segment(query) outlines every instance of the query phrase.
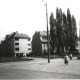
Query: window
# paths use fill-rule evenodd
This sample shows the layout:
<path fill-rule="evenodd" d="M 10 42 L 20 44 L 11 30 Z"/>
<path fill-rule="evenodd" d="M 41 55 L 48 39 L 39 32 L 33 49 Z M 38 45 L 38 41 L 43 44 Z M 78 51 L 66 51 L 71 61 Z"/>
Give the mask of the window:
<path fill-rule="evenodd" d="M 45 40 L 47 39 L 47 36 L 43 36 L 42 39 Z"/>
<path fill-rule="evenodd" d="M 28 50 L 31 50 L 31 48 L 28 48 Z"/>
<path fill-rule="evenodd" d="M 15 45 L 19 45 L 19 43 L 15 43 Z"/>
<path fill-rule="evenodd" d="M 19 38 L 15 38 L 16 41 L 19 41 Z"/>
<path fill-rule="evenodd" d="M 15 48 L 16 51 L 19 51 L 19 48 Z"/>
<path fill-rule="evenodd" d="M 31 44 L 28 44 L 29 47 Z"/>
<path fill-rule="evenodd" d="M 30 41 L 30 38 L 27 40 Z"/>

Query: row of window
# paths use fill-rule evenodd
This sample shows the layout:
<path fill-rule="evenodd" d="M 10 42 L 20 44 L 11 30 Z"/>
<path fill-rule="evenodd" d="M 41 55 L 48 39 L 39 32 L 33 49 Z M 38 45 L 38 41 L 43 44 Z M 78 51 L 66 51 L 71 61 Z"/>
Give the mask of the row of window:
<path fill-rule="evenodd" d="M 15 43 L 15 45 L 19 45 L 19 43 Z"/>
<path fill-rule="evenodd" d="M 19 38 L 15 38 L 16 41 L 19 41 Z M 30 41 L 30 39 L 27 40 Z"/>
<path fill-rule="evenodd" d="M 15 48 L 15 51 L 19 51 L 19 48 Z M 31 48 L 28 48 L 28 50 L 31 50 Z"/>
<path fill-rule="evenodd" d="M 19 45 L 19 43 L 15 43 L 15 45 Z M 29 47 L 31 44 L 28 44 Z"/>
<path fill-rule="evenodd" d="M 42 38 L 43 40 L 47 40 L 47 36 L 43 36 Z"/>

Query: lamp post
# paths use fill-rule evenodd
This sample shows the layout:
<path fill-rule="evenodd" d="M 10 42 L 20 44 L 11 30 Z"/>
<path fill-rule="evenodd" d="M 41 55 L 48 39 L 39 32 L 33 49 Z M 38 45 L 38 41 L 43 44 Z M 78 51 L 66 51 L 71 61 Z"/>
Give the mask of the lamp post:
<path fill-rule="evenodd" d="M 46 7 L 46 17 L 47 29 L 47 40 L 48 52 L 48 63 L 50 63 L 50 50 L 49 41 L 49 37 L 48 24 L 48 17 L 47 4 L 47 0 L 45 5 Z"/>

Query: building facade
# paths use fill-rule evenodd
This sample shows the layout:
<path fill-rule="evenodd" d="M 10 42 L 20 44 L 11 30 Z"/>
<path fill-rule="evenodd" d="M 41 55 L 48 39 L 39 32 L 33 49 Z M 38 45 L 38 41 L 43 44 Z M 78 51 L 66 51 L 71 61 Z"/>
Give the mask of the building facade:
<path fill-rule="evenodd" d="M 32 51 L 34 54 L 35 55 L 39 55 L 46 54 L 48 49 L 47 42 L 47 32 L 45 31 L 36 31 L 33 36 L 32 41 Z"/>
<path fill-rule="evenodd" d="M 5 44 L 5 54 L 8 54 L 12 56 L 19 57 L 26 57 L 28 53 L 29 54 L 31 51 L 31 39 L 28 35 L 24 34 L 21 34 L 17 32 L 14 32 L 9 35 L 7 35 L 5 41 L 3 43 L 5 42 L 4 46 Z"/>

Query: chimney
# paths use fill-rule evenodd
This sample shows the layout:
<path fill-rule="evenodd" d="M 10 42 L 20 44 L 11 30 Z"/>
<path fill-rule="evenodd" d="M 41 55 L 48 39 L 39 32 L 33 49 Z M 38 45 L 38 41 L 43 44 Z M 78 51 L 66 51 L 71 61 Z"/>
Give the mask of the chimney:
<path fill-rule="evenodd" d="M 15 32 L 18 33 L 18 31 Z"/>

